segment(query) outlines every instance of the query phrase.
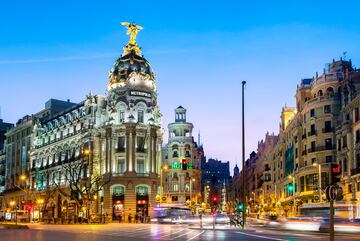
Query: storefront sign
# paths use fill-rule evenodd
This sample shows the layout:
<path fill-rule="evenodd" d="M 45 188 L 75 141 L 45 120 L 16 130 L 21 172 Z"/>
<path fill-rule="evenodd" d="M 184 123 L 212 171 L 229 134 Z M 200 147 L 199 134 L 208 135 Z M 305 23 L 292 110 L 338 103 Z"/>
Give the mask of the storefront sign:
<path fill-rule="evenodd" d="M 182 163 L 180 163 L 174 162 L 173 164 L 172 162 L 171 169 L 182 169 Z M 192 169 L 193 167 L 194 166 L 190 163 L 187 163 L 187 169 Z"/>

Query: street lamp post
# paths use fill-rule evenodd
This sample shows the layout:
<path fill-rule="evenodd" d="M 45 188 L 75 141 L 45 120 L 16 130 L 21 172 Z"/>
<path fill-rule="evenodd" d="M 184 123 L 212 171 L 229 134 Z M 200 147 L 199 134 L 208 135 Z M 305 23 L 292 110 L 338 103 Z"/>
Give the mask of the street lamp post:
<path fill-rule="evenodd" d="M 190 178 L 190 205 L 191 207 L 192 198 L 193 200 L 192 196 L 193 182 L 195 182 L 195 178 Z"/>
<path fill-rule="evenodd" d="M 163 165 L 160 169 L 160 198 L 159 207 L 160 207 L 162 199 L 163 193 L 163 171 L 165 171 L 169 168 L 168 167 L 167 165 Z"/>
<path fill-rule="evenodd" d="M 290 174 L 289 178 L 292 179 L 292 185 L 293 201 L 293 214 L 295 218 L 296 215 L 296 210 L 295 195 L 295 177 L 291 175 Z"/>
<path fill-rule="evenodd" d="M 20 186 L 22 185 L 20 184 L 21 185 L 14 185 L 18 188 L 24 192 L 25 192 L 25 201 L 27 205 L 28 201 L 28 189 L 26 180 L 27 178 L 25 174 L 21 174 L 23 175 L 20 175 L 20 182 L 22 182 L 20 183 L 25 182 L 24 188 Z M 30 223 L 30 213 L 27 209 L 26 212 L 28 212 L 29 221 Z"/>
<path fill-rule="evenodd" d="M 319 195 L 319 200 L 321 204 L 322 202 L 322 187 L 321 172 L 321 164 L 319 163 L 314 163 L 313 166 L 318 166 L 318 179 Z"/>
<path fill-rule="evenodd" d="M 42 220 L 42 206 L 44 202 L 44 200 L 43 199 L 39 199 L 38 201 L 37 199 L 37 203 L 39 206 L 39 222 L 43 221 Z"/>
<path fill-rule="evenodd" d="M 244 89 L 246 82 L 247 81 L 242 81 L 242 189 L 243 187 L 242 198 L 243 207 L 242 218 L 243 223 L 242 227 L 243 229 L 245 228 L 246 220 L 246 211 L 245 213 L 246 207 L 246 196 L 245 177 L 245 134 L 245 127 L 244 108 Z"/>
<path fill-rule="evenodd" d="M 14 209 L 15 203 L 15 201 L 12 201 L 9 203 L 13 210 L 14 210 L 15 210 L 15 219 L 16 225 L 17 223 L 17 211 L 15 206 L 15 209 Z"/>

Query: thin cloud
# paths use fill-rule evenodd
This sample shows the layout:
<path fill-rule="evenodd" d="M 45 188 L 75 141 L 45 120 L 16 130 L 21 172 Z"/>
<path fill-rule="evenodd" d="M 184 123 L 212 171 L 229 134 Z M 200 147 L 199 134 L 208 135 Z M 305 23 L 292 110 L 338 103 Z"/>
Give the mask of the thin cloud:
<path fill-rule="evenodd" d="M 99 55 L 81 56 L 74 56 L 60 57 L 48 58 L 32 59 L 4 60 L 0 60 L 0 64 L 21 64 L 36 63 L 55 62 L 60 62 L 78 60 L 87 60 L 91 59 L 108 58 L 116 56 L 116 54 L 97 54 Z"/>
<path fill-rule="evenodd" d="M 11 64 L 22 64 L 41 63 L 58 62 L 62 62 L 78 60 L 89 60 L 93 59 L 110 58 L 115 58 L 120 55 L 118 54 L 120 53 L 109 53 L 105 54 L 100 54 L 85 56 L 76 56 L 56 57 L 50 58 L 28 59 L 15 59 L 1 60 L 0 58 L 0 65 Z M 148 51 L 144 52 L 146 54 L 177 54 L 193 52 L 194 51 L 186 50 L 156 50 L 152 51 Z"/>

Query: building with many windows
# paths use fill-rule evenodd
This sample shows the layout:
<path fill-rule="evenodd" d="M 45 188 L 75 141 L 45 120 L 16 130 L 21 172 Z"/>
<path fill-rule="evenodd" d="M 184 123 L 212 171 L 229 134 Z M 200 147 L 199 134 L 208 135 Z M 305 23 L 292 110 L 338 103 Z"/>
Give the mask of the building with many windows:
<path fill-rule="evenodd" d="M 181 106 L 175 109 L 175 122 L 169 124 L 168 127 L 169 133 L 168 142 L 163 149 L 163 156 L 162 177 L 163 191 L 160 193 L 167 198 L 165 203 L 171 206 L 183 206 L 185 205 L 192 206 L 197 203 L 201 203 L 201 159 L 203 155 L 199 148 L 198 143 L 195 142 L 192 134 L 193 128 L 193 123 L 187 122 L 186 113 L 186 109 Z"/>
<path fill-rule="evenodd" d="M 220 160 L 209 158 L 207 161 L 203 159 L 201 166 L 202 186 L 202 190 L 204 194 L 204 202 L 215 205 L 219 205 L 219 210 L 225 211 L 229 208 L 230 194 L 231 181 L 230 170 L 230 166 L 229 162 L 223 162 Z M 217 200 L 214 204 L 214 198 Z"/>
<path fill-rule="evenodd" d="M 312 79 L 303 79 L 298 87 L 295 95 L 296 99 L 296 107 L 286 107 L 282 109 L 279 135 L 269 149 L 264 148 L 256 153 L 258 157 L 256 163 L 257 183 L 253 197 L 248 193 L 248 198 L 254 199 L 256 204 L 261 204 L 264 198 L 268 200 L 264 205 L 259 205 L 258 213 L 263 214 L 276 213 L 289 216 L 306 214 L 329 207 L 324 191 L 329 182 L 332 164 L 340 164 L 342 175 L 341 182 L 336 184 L 343 190 L 343 195 L 339 197 L 335 204 L 340 207 L 342 214 L 351 217 L 359 217 L 360 189 L 359 169 L 360 161 L 357 145 L 360 141 L 360 130 L 357 124 L 359 118 L 359 101 L 358 92 L 360 85 L 360 77 L 359 70 L 355 69 L 350 61 L 340 59 L 329 64 L 322 74 L 316 74 Z M 267 191 L 270 196 L 275 198 L 267 199 Z M 248 165 L 245 171 L 250 172 Z"/>
<path fill-rule="evenodd" d="M 25 203 L 20 209 L 37 210 L 41 215 L 31 214 L 33 219 L 40 218 L 50 221 L 74 222 L 79 217 L 88 219 L 93 215 L 110 220 L 125 220 L 139 216 L 146 217 L 152 214 L 152 208 L 155 204 L 155 197 L 158 192 L 162 147 L 161 113 L 157 100 L 156 78 L 149 62 L 142 56 L 141 51 L 135 40 L 136 32 L 131 32 L 130 42 L 124 47 L 124 52 L 115 62 L 110 71 L 106 94 L 102 96 L 89 93 L 84 101 L 70 106 L 62 111 L 44 116 L 35 115 L 25 119 L 16 128 L 7 134 L 10 140 L 7 144 L 7 176 L 6 183 L 10 190 L 13 185 L 19 182 L 26 195 L 25 199 L 20 200 L 10 195 L 5 195 L 5 207 L 10 208 L 11 203 Z M 138 28 L 138 25 L 129 24 L 128 29 Z"/>
<path fill-rule="evenodd" d="M 3 150 L 6 137 L 5 139 L 5 133 L 14 126 L 13 124 L 4 122 L 2 121 L 4 120 L 0 119 L 0 151 Z"/>

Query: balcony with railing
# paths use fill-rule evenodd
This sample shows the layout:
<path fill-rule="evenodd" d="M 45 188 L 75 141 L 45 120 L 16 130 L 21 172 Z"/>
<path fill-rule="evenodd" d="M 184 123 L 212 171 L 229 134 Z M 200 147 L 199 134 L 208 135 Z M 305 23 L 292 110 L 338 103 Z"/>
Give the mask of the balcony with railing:
<path fill-rule="evenodd" d="M 312 136 L 317 134 L 316 130 L 311 130 L 313 131 L 308 132 L 308 136 Z"/>
<path fill-rule="evenodd" d="M 336 146 L 334 145 L 326 145 L 324 146 L 320 146 L 316 147 L 316 151 L 322 151 L 331 150 L 335 150 Z"/>
<path fill-rule="evenodd" d="M 322 129 L 322 133 L 330 133 L 334 131 L 334 128 L 330 127 L 331 128 L 324 128 Z"/>

